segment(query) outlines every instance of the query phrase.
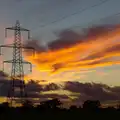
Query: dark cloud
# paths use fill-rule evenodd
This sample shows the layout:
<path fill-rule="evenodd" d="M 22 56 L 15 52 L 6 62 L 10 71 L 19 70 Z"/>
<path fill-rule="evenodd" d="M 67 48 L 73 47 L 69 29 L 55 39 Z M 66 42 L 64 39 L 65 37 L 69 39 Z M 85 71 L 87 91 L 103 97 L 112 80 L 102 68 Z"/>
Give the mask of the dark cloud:
<path fill-rule="evenodd" d="M 70 98 L 66 95 L 53 94 L 52 93 L 50 94 L 42 94 L 41 93 L 40 98 L 54 98 L 62 99 L 66 99 Z"/>
<path fill-rule="evenodd" d="M 46 85 L 43 90 L 46 91 L 57 90 L 61 89 L 60 88 L 57 84 L 51 83 L 47 85 Z"/>
<path fill-rule="evenodd" d="M 112 30 L 117 26 L 115 25 L 103 25 L 99 26 L 93 26 L 89 28 L 83 29 L 81 33 L 76 33 L 75 31 L 69 30 L 65 30 L 61 32 L 56 36 L 58 36 L 58 40 L 57 38 L 56 40 L 49 43 L 48 45 L 49 49 L 54 50 L 63 48 L 67 48 L 79 43 L 87 42 L 89 40 L 93 40 L 90 38 L 97 37 L 98 37 L 102 35 L 107 33 L 108 32 Z"/>
<path fill-rule="evenodd" d="M 57 90 L 61 88 L 57 85 L 53 83 L 46 85 L 41 85 L 36 81 L 32 80 L 28 82 L 25 86 L 25 90 L 27 94 L 27 98 L 28 97 L 32 100 L 34 101 L 32 102 L 39 103 L 40 101 L 49 100 L 47 99 L 57 98 L 63 101 L 65 101 L 70 98 L 66 95 L 61 95 L 52 93 L 48 94 L 44 94 L 40 93 L 43 92 L 52 91 Z M 7 97 L 8 95 L 8 93 L 11 89 L 11 83 L 10 85 L 11 81 L 6 79 L 4 81 L 3 79 L 0 83 L 0 96 L 3 97 Z M 15 80 L 14 83 L 16 87 L 19 85 L 20 85 L 21 80 Z M 14 96 L 16 97 L 20 97 L 20 93 L 19 91 L 15 91 Z M 39 98 L 39 100 L 35 100 L 32 98 Z M 17 99 L 16 102 L 19 102 L 19 99 Z"/>
<path fill-rule="evenodd" d="M 28 41 L 25 43 L 24 43 L 26 47 L 31 47 L 36 48 L 34 49 L 38 52 L 43 52 L 49 49 L 50 50 L 54 50 L 63 48 L 67 48 L 78 43 L 83 42 L 82 38 L 83 36 L 79 34 L 78 34 L 75 32 L 71 30 L 67 31 L 69 30 L 65 30 L 61 32 L 57 35 L 58 37 L 59 38 L 53 41 L 49 42 L 47 46 L 43 46 L 40 42 L 39 40 L 34 40 Z M 28 50 L 27 52 L 29 53 Z"/>
<path fill-rule="evenodd" d="M 10 81 L 7 80 L 8 76 L 5 72 L 1 71 L 0 72 L 0 96 L 6 96 L 8 92 L 8 90 L 9 86 L 8 88 L 9 84 L 7 83 Z"/>
<path fill-rule="evenodd" d="M 29 81 L 26 85 L 26 89 L 27 93 L 28 93 L 32 92 L 33 94 L 33 92 L 38 93 L 39 93 L 43 90 L 42 86 L 33 80 Z"/>
<path fill-rule="evenodd" d="M 49 94 L 32 94 L 31 92 L 31 96 L 34 96 L 30 98 L 32 99 L 31 100 L 32 102 L 36 103 L 40 103 L 40 102 L 52 99 L 57 98 L 61 101 L 63 102 L 64 100 L 64 102 L 69 101 L 69 97 L 66 95 L 52 94 L 53 93 Z M 38 98 L 40 99 L 33 99 L 31 98 Z M 19 102 L 19 98 L 18 100 L 15 101 L 18 102 Z"/>
<path fill-rule="evenodd" d="M 90 38 L 93 37 L 98 37 L 107 33 L 110 31 L 112 31 L 115 27 L 116 29 L 117 25 L 107 24 L 105 25 L 93 26 L 89 28 L 85 29 L 84 30 L 85 34 L 86 32 L 86 37 Z"/>
<path fill-rule="evenodd" d="M 102 25 L 100 26 L 91 26 L 93 27 L 83 29 L 82 32 L 78 33 L 72 30 L 64 30 L 60 32 L 57 35 L 56 33 L 57 38 L 56 40 L 49 42 L 47 46 L 43 46 L 40 42 L 39 40 L 34 40 L 28 41 L 24 44 L 27 46 L 32 47 L 36 49 L 36 51 L 41 52 L 47 51 L 49 47 L 49 50 L 56 50 L 64 48 L 67 48 L 79 43 L 87 42 L 89 40 L 94 40 L 90 38 L 97 37 L 98 35 L 98 37 L 102 35 L 107 33 L 115 28 L 118 25 Z"/>
<path fill-rule="evenodd" d="M 2 79 L 1 81 L 0 79 L 0 96 L 1 96 L 5 97 L 9 95 L 8 94 L 12 88 L 11 80 L 6 79 Z M 22 84 L 23 81 L 19 80 L 15 79 L 17 80 L 14 80 L 14 84 L 16 88 L 17 87 L 21 84 Z M 19 96 L 19 93 L 17 92 L 15 92 L 15 96 Z"/>
<path fill-rule="evenodd" d="M 106 85 L 102 84 L 93 83 L 89 83 L 71 82 L 67 81 L 63 87 L 62 85 L 62 87 L 54 83 L 53 83 L 46 85 L 40 85 L 37 81 L 31 80 L 26 85 L 26 90 L 28 97 L 32 99 L 33 98 L 39 98 L 39 101 L 47 100 L 51 98 L 57 98 L 63 101 L 69 101 L 71 100 L 71 103 L 80 104 L 81 104 L 86 100 L 101 100 L 99 101 L 103 102 L 111 100 L 120 100 L 120 87 L 110 87 Z M 0 82 L 0 96 L 6 97 L 8 94 L 9 89 L 10 91 L 10 80 L 2 80 L 2 82 Z M 43 92 L 52 91 L 58 90 L 61 89 L 66 90 L 72 92 L 71 97 L 75 97 L 73 98 L 75 99 L 70 99 L 69 95 L 67 95 L 63 93 L 62 95 L 55 93 L 55 94 L 51 92 L 52 93 L 45 93 Z M 15 84 L 16 86 L 20 84 L 21 81 L 19 80 L 15 80 Z M 15 96 L 19 96 L 20 94 L 17 92 L 15 92 Z M 78 93 L 80 94 L 75 94 Z"/>
<path fill-rule="evenodd" d="M 106 53 L 110 52 L 108 53 L 113 52 L 120 52 L 120 44 L 117 45 L 109 48 L 105 51 L 105 53 L 108 52 Z"/>
<path fill-rule="evenodd" d="M 48 44 L 49 49 L 54 50 L 63 48 L 67 48 L 72 46 L 78 43 L 83 42 L 82 36 L 83 37 L 82 35 L 78 34 L 75 32 L 71 30 L 67 31 L 68 30 L 66 30 L 62 31 L 62 32 L 58 34 L 58 39 L 55 40 L 49 43 Z"/>
<path fill-rule="evenodd" d="M 68 90 L 72 92 L 75 92 L 80 93 L 80 96 L 78 96 L 78 99 L 75 100 L 82 102 L 81 101 L 89 100 L 87 99 L 94 100 L 106 101 L 109 100 L 120 100 L 120 91 L 119 93 L 120 87 L 110 87 L 106 85 L 102 84 L 90 83 L 86 83 L 72 82 L 68 82 L 65 84 L 65 88 L 63 89 Z"/>
<path fill-rule="evenodd" d="M 98 58 L 103 57 L 103 53 L 101 52 L 97 52 L 99 53 L 94 53 L 88 56 L 87 57 L 82 59 L 81 61 L 88 60 L 90 60 Z"/>
<path fill-rule="evenodd" d="M 116 45 L 116 46 L 108 48 L 108 49 L 103 52 L 98 52 L 100 53 L 93 54 L 89 56 L 84 59 L 81 60 L 92 60 L 97 58 L 101 58 L 100 57 L 103 59 L 95 61 L 94 61 L 90 63 L 86 64 L 88 65 L 92 65 L 91 66 L 93 65 L 100 64 L 105 64 L 105 61 L 107 65 L 107 62 L 116 62 L 114 61 L 116 57 L 117 60 L 115 61 L 120 60 L 120 57 L 116 54 L 120 52 L 120 45 Z M 113 56 L 114 58 L 114 60 L 111 60 L 111 56 L 107 58 L 103 58 L 101 57 L 106 56 L 108 54 L 115 54 L 118 56 Z"/>
<path fill-rule="evenodd" d="M 9 76 L 5 73 L 6 72 L 1 71 L 0 72 L 0 78 L 5 78 Z"/>
<path fill-rule="evenodd" d="M 36 52 L 43 52 L 47 50 L 47 48 L 45 46 L 41 45 L 40 41 L 38 40 L 29 40 L 25 42 L 24 45 L 25 47 L 29 47 L 34 48 Z M 27 55 L 31 55 L 31 52 L 33 52 L 29 49 L 24 51 Z M 29 51 L 28 52 L 28 50 L 29 50 Z"/>
<path fill-rule="evenodd" d="M 36 81 L 32 80 L 28 82 L 27 84 L 26 82 L 25 89 L 26 92 L 28 97 L 33 97 L 31 98 L 38 97 L 39 99 L 40 95 L 40 92 L 57 90 L 61 88 L 57 85 L 53 83 L 46 85 L 41 85 Z M 0 96 L 6 97 L 8 95 L 8 91 L 10 91 L 12 86 L 11 85 L 11 80 L 3 79 L 5 80 L 0 80 Z M 21 82 L 24 82 L 20 80 L 14 80 L 14 84 L 16 87 L 20 86 Z M 15 96 L 19 96 L 21 94 L 19 92 L 15 92 Z"/>

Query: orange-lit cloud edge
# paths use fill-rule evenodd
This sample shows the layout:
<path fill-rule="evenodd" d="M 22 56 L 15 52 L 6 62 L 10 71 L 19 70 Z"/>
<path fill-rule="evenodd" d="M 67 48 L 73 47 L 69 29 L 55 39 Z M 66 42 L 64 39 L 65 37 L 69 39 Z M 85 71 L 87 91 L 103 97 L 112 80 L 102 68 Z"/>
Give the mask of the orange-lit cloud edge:
<path fill-rule="evenodd" d="M 28 57 L 28 54 L 24 54 L 25 59 L 35 65 L 32 74 L 25 76 L 25 79 L 26 81 L 30 79 L 36 79 L 43 80 L 43 76 L 46 76 L 44 77 L 46 81 L 40 83 L 42 84 L 47 84 L 51 82 L 57 83 L 61 83 L 65 81 L 75 80 L 76 79 L 81 78 L 81 74 L 80 76 L 75 76 L 75 73 L 86 73 L 90 72 L 95 71 L 96 68 L 100 67 L 104 67 L 118 64 L 119 66 L 120 62 L 120 49 L 112 50 L 112 48 L 120 45 L 120 26 L 118 25 L 114 30 L 107 32 L 106 32 L 99 36 L 95 36 L 88 38 L 85 42 L 76 44 L 71 47 L 52 51 L 53 50 L 49 50 L 45 52 L 36 52 L 35 56 L 29 55 Z"/>

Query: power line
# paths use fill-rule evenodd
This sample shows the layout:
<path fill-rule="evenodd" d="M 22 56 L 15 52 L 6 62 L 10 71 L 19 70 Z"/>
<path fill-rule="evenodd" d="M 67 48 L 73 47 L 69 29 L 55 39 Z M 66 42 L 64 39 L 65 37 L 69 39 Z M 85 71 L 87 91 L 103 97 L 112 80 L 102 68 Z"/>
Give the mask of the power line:
<path fill-rule="evenodd" d="M 100 21 L 111 18 L 111 17 L 115 16 L 120 15 L 120 12 L 113 14 L 106 17 L 105 17 L 98 19 L 93 20 L 86 24 L 90 24 L 94 23 L 94 26 L 96 21 Z M 71 30 L 76 27 L 84 28 L 83 27 L 85 26 L 81 25 L 76 25 L 72 26 L 64 30 Z M 62 28 L 62 30 L 63 30 L 63 29 Z"/>
<path fill-rule="evenodd" d="M 113 14 L 106 17 L 102 17 L 104 18 L 94 20 L 86 24 L 89 24 L 94 23 L 94 25 L 96 21 L 102 21 L 102 20 L 110 18 L 117 15 L 120 15 L 120 12 Z M 70 30 L 74 28 L 72 27 L 84 27 L 81 25 L 74 25 L 76 26 L 71 26 L 71 27 L 66 29 L 66 30 Z"/>
<path fill-rule="evenodd" d="M 67 15 L 59 19 L 46 24 L 40 26 L 38 27 L 42 27 L 42 28 L 47 26 L 61 21 L 68 18 L 77 14 L 79 14 L 85 11 L 93 8 L 101 5 L 111 0 L 103 0 L 105 1 L 101 1 L 101 2 L 86 8 L 85 8 L 81 10 L 80 8 L 80 10 L 69 15 Z M 35 27 L 35 29 L 36 29 L 36 28 Z"/>

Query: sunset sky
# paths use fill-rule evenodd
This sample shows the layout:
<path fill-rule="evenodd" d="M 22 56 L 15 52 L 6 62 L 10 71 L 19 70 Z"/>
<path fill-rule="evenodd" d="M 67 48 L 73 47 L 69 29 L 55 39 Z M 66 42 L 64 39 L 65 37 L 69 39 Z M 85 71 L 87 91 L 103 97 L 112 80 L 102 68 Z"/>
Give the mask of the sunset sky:
<path fill-rule="evenodd" d="M 36 54 L 34 58 L 32 57 L 30 52 L 25 53 L 24 56 L 25 59 L 33 63 L 33 72 L 25 77 L 26 83 L 29 87 L 29 83 L 28 79 L 38 80 L 38 85 L 36 89 L 39 94 L 41 99 L 47 97 L 49 98 L 57 96 L 61 99 L 69 100 L 73 99 L 73 102 L 77 103 L 85 100 L 94 98 L 99 99 L 102 101 L 116 100 L 120 100 L 120 35 L 120 22 L 119 24 L 120 16 L 118 13 L 120 12 L 120 6 L 119 8 L 120 0 L 10 0 L 1 0 L 0 3 L 0 44 L 8 44 L 12 42 L 13 37 L 12 33 L 8 34 L 8 38 L 6 40 L 4 37 L 4 28 L 13 26 L 18 19 L 21 24 L 21 26 L 30 30 L 31 30 L 31 40 L 25 44 L 36 48 Z M 1 70 L 2 68 L 2 61 L 6 59 L 11 59 L 11 52 L 3 50 L 4 56 L 1 56 Z M 23 39 L 26 43 L 26 35 L 23 34 Z M 10 68 L 5 71 L 10 73 Z M 81 28 L 86 28 L 82 32 Z M 27 65 L 24 70 L 28 70 Z M 2 92 L 1 92 L 1 96 L 5 96 Z M 43 85 L 44 89 L 40 90 Z M 99 27 L 94 26 L 99 24 Z M 2 90 L 5 90 L 2 85 Z M 89 94 L 88 91 L 92 91 Z M 99 92 L 100 96 L 97 95 Z"/>

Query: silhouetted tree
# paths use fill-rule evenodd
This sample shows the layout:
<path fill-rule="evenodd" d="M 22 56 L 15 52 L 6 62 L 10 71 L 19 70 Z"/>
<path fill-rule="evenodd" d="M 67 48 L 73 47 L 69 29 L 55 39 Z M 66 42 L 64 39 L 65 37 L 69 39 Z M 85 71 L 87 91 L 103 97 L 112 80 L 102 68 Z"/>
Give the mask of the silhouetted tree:
<path fill-rule="evenodd" d="M 118 108 L 120 111 L 120 102 L 118 102 L 117 106 L 117 110 Z"/>
<path fill-rule="evenodd" d="M 2 102 L 4 103 L 0 104 L 0 107 L 8 108 L 9 107 L 9 103 L 7 102 Z"/>
<path fill-rule="evenodd" d="M 77 106 L 75 105 L 71 105 L 70 108 L 70 110 L 76 110 L 77 108 Z"/>
<path fill-rule="evenodd" d="M 8 102 L 4 102 L 0 104 L 0 113 L 6 113 L 8 111 L 9 107 L 9 103 Z"/>
<path fill-rule="evenodd" d="M 50 100 L 41 102 L 40 104 L 42 107 L 49 108 L 53 108 L 51 109 L 55 108 L 60 107 L 61 103 L 62 104 L 59 100 L 55 98 L 55 99 Z"/>
<path fill-rule="evenodd" d="M 100 101 L 96 100 L 97 101 L 88 100 L 84 102 L 83 107 L 85 109 L 91 109 L 89 110 L 93 109 L 96 109 L 100 107 L 101 106 Z"/>
<path fill-rule="evenodd" d="M 31 101 L 27 100 L 26 100 L 24 101 L 23 101 L 22 105 L 23 107 L 32 108 L 33 107 L 33 103 Z"/>

